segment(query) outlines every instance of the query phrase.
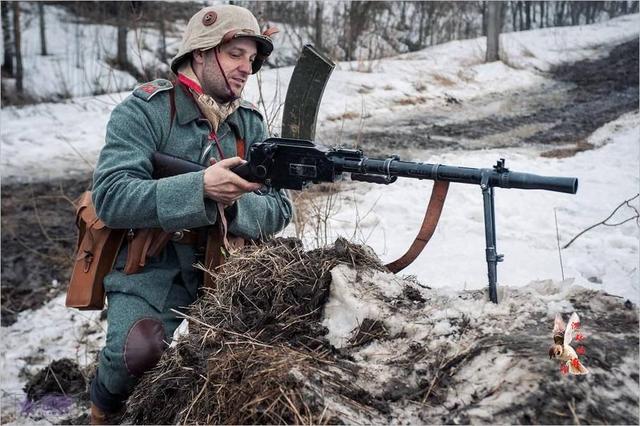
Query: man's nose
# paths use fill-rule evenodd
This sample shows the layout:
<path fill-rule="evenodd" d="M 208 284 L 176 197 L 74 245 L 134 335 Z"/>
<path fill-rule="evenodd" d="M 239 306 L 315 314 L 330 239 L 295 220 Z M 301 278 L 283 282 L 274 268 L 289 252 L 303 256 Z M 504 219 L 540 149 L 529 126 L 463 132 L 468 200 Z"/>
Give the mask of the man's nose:
<path fill-rule="evenodd" d="M 242 61 L 239 67 L 239 70 L 247 75 L 251 74 L 252 70 L 252 65 L 251 61 L 247 60 L 246 61 Z"/>

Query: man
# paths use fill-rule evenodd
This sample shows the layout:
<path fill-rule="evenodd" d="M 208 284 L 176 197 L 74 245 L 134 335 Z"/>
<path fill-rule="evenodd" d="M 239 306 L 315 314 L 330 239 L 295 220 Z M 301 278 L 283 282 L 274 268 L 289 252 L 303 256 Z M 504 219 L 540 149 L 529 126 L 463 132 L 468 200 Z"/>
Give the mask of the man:
<path fill-rule="evenodd" d="M 246 9 L 231 5 L 219 5 L 201 9 L 188 23 L 179 52 L 170 64 L 178 81 L 157 80 L 143 85 L 114 109 L 107 127 L 106 143 L 100 155 L 95 172 L 92 196 L 98 215 L 108 227 L 128 229 L 128 241 L 119 254 L 112 272 L 104 280 L 108 304 L 108 325 L 106 345 L 101 352 L 96 376 L 91 385 L 92 423 L 115 420 L 111 415 L 122 410 L 125 400 L 141 375 L 156 364 L 181 319 L 172 311 L 193 303 L 203 282 L 202 272 L 193 268 L 193 263 L 202 262 L 203 240 L 207 241 L 207 232 L 224 222 L 230 234 L 251 240 L 258 240 L 278 232 L 288 224 L 293 208 L 283 192 L 254 193 L 261 185 L 244 180 L 230 170 L 245 161 L 241 158 L 251 144 L 267 138 L 264 120 L 254 107 L 239 98 L 250 75 L 257 72 L 274 47 L 269 34 L 261 34 L 256 18 Z M 156 150 L 208 166 L 205 171 L 152 180 L 152 155 Z M 220 251 L 221 247 L 208 246 L 207 250 Z M 149 228 L 164 231 L 149 234 Z"/>

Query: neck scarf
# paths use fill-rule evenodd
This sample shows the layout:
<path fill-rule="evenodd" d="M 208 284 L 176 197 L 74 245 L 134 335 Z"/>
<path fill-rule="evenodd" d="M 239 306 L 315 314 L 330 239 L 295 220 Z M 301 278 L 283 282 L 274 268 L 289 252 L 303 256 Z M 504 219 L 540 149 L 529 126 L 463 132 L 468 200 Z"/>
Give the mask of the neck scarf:
<path fill-rule="evenodd" d="M 240 105 L 240 98 L 225 104 L 220 104 L 211 97 L 203 92 L 199 81 L 193 70 L 188 60 L 179 67 L 178 77 L 180 81 L 188 87 L 194 98 L 202 114 L 211 124 L 213 132 L 216 133 L 220 124 L 228 118 Z"/>

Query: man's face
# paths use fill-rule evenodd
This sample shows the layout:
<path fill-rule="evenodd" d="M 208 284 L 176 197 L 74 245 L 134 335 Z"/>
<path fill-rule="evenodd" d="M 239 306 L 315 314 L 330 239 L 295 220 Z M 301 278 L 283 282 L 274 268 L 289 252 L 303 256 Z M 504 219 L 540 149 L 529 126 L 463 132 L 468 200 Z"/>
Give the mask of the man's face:
<path fill-rule="evenodd" d="M 257 53 L 256 41 L 246 38 L 237 38 L 220 46 L 218 54 L 220 65 L 226 76 L 229 86 L 227 87 L 215 57 L 214 49 L 194 53 L 194 71 L 199 79 L 204 92 L 223 104 L 240 96 L 243 89 L 252 71 L 252 65 Z M 230 86 L 233 94 L 229 90 Z"/>

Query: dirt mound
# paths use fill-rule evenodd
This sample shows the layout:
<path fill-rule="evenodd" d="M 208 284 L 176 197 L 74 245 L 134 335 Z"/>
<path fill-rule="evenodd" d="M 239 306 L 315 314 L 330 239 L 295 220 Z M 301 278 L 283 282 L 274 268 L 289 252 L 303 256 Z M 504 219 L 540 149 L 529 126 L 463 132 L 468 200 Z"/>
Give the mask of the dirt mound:
<path fill-rule="evenodd" d="M 32 420 L 46 419 L 55 423 L 66 424 L 86 424 L 87 417 L 84 412 L 66 419 L 70 412 L 81 410 L 86 411 L 89 405 L 89 396 L 87 386 L 87 381 L 77 363 L 67 358 L 53 361 L 47 366 L 42 369 L 25 384 L 24 391 L 27 396 L 21 407 L 21 414 Z"/>
<path fill-rule="evenodd" d="M 86 388 L 88 384 L 77 363 L 67 358 L 53 361 L 46 367 L 41 370 L 25 384 L 24 390 L 29 401 L 39 401 L 44 397 L 50 395 L 61 395 L 86 399 L 87 395 Z"/>
<path fill-rule="evenodd" d="M 389 274 L 366 249 L 339 239 L 331 250 L 305 252 L 296 240 L 278 240 L 262 247 L 249 247 L 231 257 L 225 267 L 216 274 L 217 292 L 209 291 L 188 311 L 189 333 L 180 337 L 162 358 L 158 366 L 143 377 L 129 400 L 126 418 L 129 422 L 153 424 L 197 423 L 216 424 L 331 423 L 638 423 L 638 308 L 620 298 L 563 283 L 539 282 L 514 290 L 503 285 L 498 306 L 487 300 L 486 291 L 454 291 L 424 287 L 413 280 Z M 557 361 L 548 359 L 554 315 L 578 312 L 582 323 L 581 360 L 591 372 L 585 376 L 564 376 Z"/>
<path fill-rule="evenodd" d="M 324 337 L 327 331 L 321 324 L 322 309 L 328 296 L 331 279 L 330 270 L 339 264 L 346 264 L 357 269 L 385 270 L 379 260 L 360 247 L 339 239 L 332 248 L 305 252 L 300 242 L 294 239 L 277 239 L 265 245 L 246 248 L 232 256 L 220 271 L 213 273 L 216 283 L 216 291 L 206 291 L 188 312 L 189 333 L 164 355 L 157 367 L 144 377 L 129 400 L 126 419 L 135 423 L 158 424 L 177 423 L 224 424 L 321 423 L 330 421 L 334 414 L 326 409 L 322 392 L 329 390 L 346 406 L 358 406 L 369 399 L 367 392 L 349 382 L 349 366 L 341 363 Z"/>

